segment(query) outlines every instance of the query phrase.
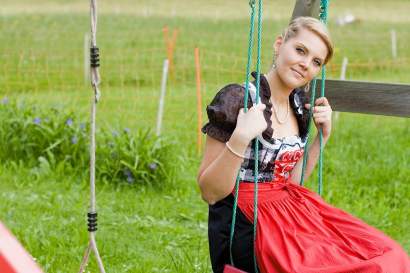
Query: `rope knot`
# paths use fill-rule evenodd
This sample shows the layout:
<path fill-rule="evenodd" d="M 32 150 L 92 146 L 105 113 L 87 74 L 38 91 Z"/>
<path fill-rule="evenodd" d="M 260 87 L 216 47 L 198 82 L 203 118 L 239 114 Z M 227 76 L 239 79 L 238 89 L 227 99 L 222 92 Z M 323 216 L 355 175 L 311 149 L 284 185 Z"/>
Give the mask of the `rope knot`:
<path fill-rule="evenodd" d="M 89 232 L 93 232 L 97 231 L 97 213 L 95 212 L 89 212 L 88 214 L 87 212 L 88 220 L 88 230 Z"/>
<path fill-rule="evenodd" d="M 95 68 L 100 66 L 99 52 L 99 48 L 95 46 L 94 46 L 90 48 L 90 63 L 91 67 Z"/>

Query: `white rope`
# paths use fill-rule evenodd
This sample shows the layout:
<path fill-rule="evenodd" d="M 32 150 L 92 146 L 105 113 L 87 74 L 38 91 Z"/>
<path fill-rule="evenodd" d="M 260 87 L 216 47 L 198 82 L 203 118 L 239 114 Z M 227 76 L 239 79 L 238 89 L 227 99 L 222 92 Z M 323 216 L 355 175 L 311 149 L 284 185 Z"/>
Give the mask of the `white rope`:
<path fill-rule="evenodd" d="M 96 146 L 95 142 L 96 122 L 96 106 L 100 98 L 100 92 L 98 86 L 100 82 L 100 77 L 99 72 L 98 65 L 93 65 L 93 61 L 91 59 L 91 67 L 90 71 L 91 75 L 91 83 L 94 93 L 94 98 L 92 99 L 91 120 L 90 145 L 90 207 L 89 214 L 96 214 L 95 182 L 95 150 Z M 98 266 L 101 273 L 106 273 L 100 256 L 98 250 L 95 238 L 96 229 L 89 232 L 89 243 L 83 257 L 80 267 L 79 273 L 84 272 L 88 262 L 91 250 L 95 254 Z M 96 48 L 97 15 L 97 5 L 96 0 L 91 0 L 90 5 L 91 29 L 91 35 L 90 48 Z M 88 214 L 88 224 L 90 224 L 90 217 Z M 96 222 L 96 215 L 95 220 Z"/>
<path fill-rule="evenodd" d="M 91 0 L 90 16 L 91 18 L 91 47 L 96 47 L 96 42 L 97 22 L 97 5 L 96 0 Z M 91 67 L 91 83 L 94 89 L 95 93 L 95 100 L 97 103 L 100 97 L 100 93 L 98 87 L 100 80 L 99 70 L 98 67 Z"/>

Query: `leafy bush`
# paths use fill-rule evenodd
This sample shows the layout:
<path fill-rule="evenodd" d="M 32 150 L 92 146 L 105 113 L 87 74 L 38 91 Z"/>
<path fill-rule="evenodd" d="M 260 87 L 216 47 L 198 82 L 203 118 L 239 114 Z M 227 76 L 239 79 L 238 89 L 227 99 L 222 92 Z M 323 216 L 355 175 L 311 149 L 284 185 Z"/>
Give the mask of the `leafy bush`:
<path fill-rule="evenodd" d="M 22 103 L 16 103 L 3 99 L 0 105 L 0 140 L 1 144 L 0 151 L 0 158 L 3 160 L 24 161 L 30 165 L 35 165 L 40 158 L 43 157 L 50 161 L 61 162 L 73 167 L 78 166 L 84 166 L 87 159 L 84 155 L 84 152 L 87 148 L 87 135 L 88 129 L 85 123 L 77 124 L 75 115 L 71 112 L 63 112 L 57 108 L 53 108 L 46 110 Z"/>
<path fill-rule="evenodd" d="M 0 161 L 21 161 L 30 166 L 35 167 L 49 165 L 53 170 L 67 169 L 83 173 L 89 167 L 89 127 L 86 122 L 81 122 L 74 113 L 57 108 L 43 109 L 23 103 L 11 102 L 7 99 L 3 99 L 0 104 L 0 157 Z M 126 127 L 123 131 L 103 129 L 97 131 L 96 164 L 96 177 L 103 180 L 119 182 L 124 181 L 130 184 L 142 184 L 163 187 L 165 183 L 172 182 L 180 166 L 177 155 L 176 157 L 173 140 L 153 135 L 150 130 L 139 130 L 134 134 Z"/>
<path fill-rule="evenodd" d="M 171 141 L 153 136 L 149 130 L 139 130 L 135 135 L 131 134 L 129 129 L 125 128 L 122 132 L 114 131 L 110 132 L 104 131 L 102 135 L 102 145 L 97 154 L 97 167 L 99 175 L 104 179 L 113 180 L 124 180 L 131 184 L 136 183 L 141 183 L 150 184 L 157 183 L 161 180 L 171 179 L 171 174 L 170 170 L 174 170 L 179 167 L 174 164 L 174 160 L 172 160 L 173 150 L 173 146 Z"/>

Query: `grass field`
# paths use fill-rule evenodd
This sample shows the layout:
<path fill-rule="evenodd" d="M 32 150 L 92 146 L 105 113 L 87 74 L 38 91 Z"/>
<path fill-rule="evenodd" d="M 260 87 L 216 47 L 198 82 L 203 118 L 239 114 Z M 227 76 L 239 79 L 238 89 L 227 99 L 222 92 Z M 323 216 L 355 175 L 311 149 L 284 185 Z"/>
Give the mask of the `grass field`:
<path fill-rule="evenodd" d="M 178 139 L 184 159 L 178 185 L 167 191 L 150 188 L 103 183 L 97 184 L 97 201 L 100 218 L 97 242 L 108 272 L 210 272 L 207 236 L 207 205 L 201 201 L 195 180 L 200 158 L 196 153 L 196 112 L 194 47 L 200 47 L 201 56 L 203 108 L 221 86 L 228 82 L 244 82 L 248 25 L 247 1 L 144 1 L 140 1 L 138 6 L 132 1 L 101 2 L 97 39 L 101 52 L 102 100 L 98 107 L 98 124 L 102 127 L 155 128 L 163 58 L 167 57 L 161 29 L 166 25 L 179 31 L 175 52 L 175 70 L 169 81 L 165 106 L 164 133 Z M 4 0 L 0 14 L 0 56 L 0 98 L 31 101 L 41 107 L 63 105 L 87 119 L 92 91 L 84 80 L 83 61 L 84 36 L 89 30 L 88 4 L 78 1 L 39 1 L 33 2 Z M 341 113 L 325 152 L 325 178 L 324 199 L 375 226 L 399 242 L 410 253 L 410 119 Z M 3 162 L 0 166 L 0 218 L 13 232 L 46 272 L 72 272 L 77 270 L 87 242 L 85 217 L 88 203 L 88 174 L 59 173 L 45 168 L 31 168 L 21 163 Z M 336 56 L 328 67 L 329 78 L 339 78 L 342 57 L 349 57 L 346 79 L 409 83 L 410 65 L 409 1 L 376 1 L 357 1 L 331 1 L 330 28 L 336 44 Z M 275 34 L 286 25 L 292 8 L 288 1 L 267 2 L 263 33 L 263 67 L 265 71 L 270 65 L 272 42 Z M 349 11 L 356 15 L 361 22 L 339 28 L 332 19 Z M 398 37 L 398 59 L 392 60 L 390 45 L 390 29 L 395 29 Z M 306 185 L 316 190 L 315 174 Z M 88 270 L 96 273 L 96 266 L 93 259 Z"/>

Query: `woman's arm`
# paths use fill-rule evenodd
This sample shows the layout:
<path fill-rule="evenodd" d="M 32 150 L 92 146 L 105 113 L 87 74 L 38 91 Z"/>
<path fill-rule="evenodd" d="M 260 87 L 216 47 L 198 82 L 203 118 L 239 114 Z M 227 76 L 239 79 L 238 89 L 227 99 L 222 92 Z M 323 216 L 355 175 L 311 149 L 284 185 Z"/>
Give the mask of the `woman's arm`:
<path fill-rule="evenodd" d="M 261 103 L 253 106 L 245 113 L 243 109 L 240 109 L 237 119 L 236 127 L 228 142 L 232 152 L 227 148 L 226 144 L 211 137 L 207 136 L 204 154 L 198 173 L 197 179 L 201 192 L 202 197 L 208 204 L 213 204 L 229 195 L 234 187 L 239 168 L 243 161 L 242 157 L 237 155 L 244 155 L 245 151 L 251 140 L 264 131 L 268 126 L 263 114 L 266 105 Z"/>
<path fill-rule="evenodd" d="M 207 135 L 205 147 L 204 156 L 200 166 L 197 179 L 201 192 L 203 200 L 212 205 L 213 204 L 229 195 L 234 187 L 238 171 L 244 159 L 236 155 L 227 149 L 225 143 L 219 141 Z M 228 142 L 231 148 L 236 152 L 240 154 L 244 154 L 248 144 L 235 134 L 233 134 Z"/>

